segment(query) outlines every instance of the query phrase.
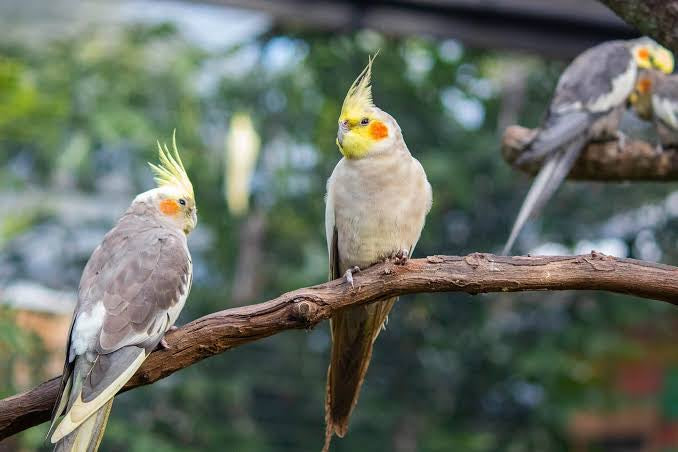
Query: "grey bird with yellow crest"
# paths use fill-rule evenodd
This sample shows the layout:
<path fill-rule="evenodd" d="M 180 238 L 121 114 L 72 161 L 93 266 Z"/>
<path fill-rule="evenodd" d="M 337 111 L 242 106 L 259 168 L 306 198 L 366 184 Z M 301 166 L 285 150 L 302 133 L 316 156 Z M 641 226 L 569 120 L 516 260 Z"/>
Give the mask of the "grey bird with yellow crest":
<path fill-rule="evenodd" d="M 330 280 L 344 275 L 353 286 L 353 273 L 386 259 L 402 265 L 411 256 L 419 238 L 432 203 L 432 190 L 422 166 L 411 154 L 404 141 L 400 128 L 394 118 L 374 105 L 371 90 L 371 70 L 373 59 L 370 58 L 367 66 L 351 86 L 344 101 L 338 123 L 337 145 L 343 156 L 334 169 L 327 183 L 326 215 L 325 220 L 330 272 Z M 328 371 L 325 408 L 326 430 L 324 450 L 328 450 L 333 433 L 343 438 L 347 431 L 350 415 L 356 404 L 370 361 L 374 342 L 383 326 L 392 307 L 397 298 L 388 298 L 371 304 L 349 308 L 335 314 L 331 319 L 331 335 L 332 339 L 331 360 Z"/>
<path fill-rule="evenodd" d="M 618 127 L 637 78 L 639 68 L 653 68 L 669 73 L 673 71 L 673 54 L 647 37 L 633 40 L 605 42 L 589 49 L 573 60 L 560 77 L 543 124 L 517 160 L 516 164 L 540 160 L 541 168 L 524 200 L 502 253 L 507 255 L 527 220 L 546 204 L 566 177 L 588 141 L 615 139 L 621 136 Z"/>
<path fill-rule="evenodd" d="M 657 150 L 662 151 L 666 148 L 678 148 L 678 74 L 667 75 L 662 72 L 654 70 L 643 70 L 639 76 L 634 91 L 628 101 L 640 118 L 653 122 L 659 139 Z"/>
<path fill-rule="evenodd" d="M 187 175 L 173 139 L 173 154 L 158 143 L 160 164 L 152 166 L 158 187 L 138 195 L 114 227 L 105 236 L 90 258 L 82 274 L 76 306 L 69 334 L 60 393 L 53 411 L 52 422 L 48 436 L 55 445 L 55 451 L 92 452 L 97 450 L 103 435 L 114 397 L 158 345 L 167 347 L 163 337 L 175 322 L 188 296 L 192 281 L 192 264 L 186 237 L 197 225 L 197 213 L 192 185 Z"/>

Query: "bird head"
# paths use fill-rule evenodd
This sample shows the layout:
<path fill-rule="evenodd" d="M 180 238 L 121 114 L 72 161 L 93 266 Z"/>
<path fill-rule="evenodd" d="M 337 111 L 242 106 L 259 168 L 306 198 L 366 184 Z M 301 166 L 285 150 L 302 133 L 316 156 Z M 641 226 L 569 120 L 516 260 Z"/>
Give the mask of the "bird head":
<path fill-rule="evenodd" d="M 176 144 L 175 134 L 172 135 L 173 155 L 169 150 L 166 144 L 162 146 L 157 142 L 159 154 L 159 165 L 149 163 L 155 175 L 155 180 L 158 187 L 150 192 L 154 194 L 150 199 L 151 204 L 156 208 L 161 218 L 176 226 L 188 235 L 197 225 L 197 211 L 192 184 L 186 172 L 178 151 Z"/>
<path fill-rule="evenodd" d="M 375 106 L 372 99 L 371 82 L 371 68 L 374 57 L 370 57 L 367 65 L 350 87 L 344 101 L 338 122 L 338 130 L 336 142 L 341 153 L 348 159 L 360 159 L 372 154 L 389 149 L 396 138 L 399 129 L 392 117 Z"/>
<path fill-rule="evenodd" d="M 639 117 L 646 120 L 651 120 L 653 115 L 652 106 L 652 93 L 655 85 L 656 79 L 660 74 L 658 71 L 650 70 L 641 70 L 633 90 L 628 100 L 630 105 Z"/>
<path fill-rule="evenodd" d="M 632 53 L 638 66 L 643 69 L 654 69 L 662 72 L 668 74 L 672 73 L 674 69 L 674 56 L 670 51 L 649 38 L 642 38 L 635 41 L 632 47 Z"/>

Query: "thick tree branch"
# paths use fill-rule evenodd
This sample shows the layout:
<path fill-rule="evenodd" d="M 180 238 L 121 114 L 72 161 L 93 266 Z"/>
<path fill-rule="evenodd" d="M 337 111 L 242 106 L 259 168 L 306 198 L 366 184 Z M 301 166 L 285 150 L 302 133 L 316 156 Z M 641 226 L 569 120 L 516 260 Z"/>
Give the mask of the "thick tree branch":
<path fill-rule="evenodd" d="M 678 55 L 678 0 L 600 0 L 625 21 L 639 30 L 644 34 L 649 36 L 661 43 Z"/>
<path fill-rule="evenodd" d="M 568 178 L 575 180 L 614 181 L 678 181 L 678 150 L 671 149 L 658 152 L 655 147 L 646 142 L 627 138 L 622 148 L 617 141 L 598 142 L 590 143 L 576 162 Z M 518 166 L 513 163 L 537 131 L 519 126 L 508 126 L 505 131 L 502 141 L 502 155 L 507 162 L 519 170 L 532 174 L 536 174 L 541 166 L 537 162 Z"/>
<path fill-rule="evenodd" d="M 629 259 L 620 259 L 593 252 L 588 255 L 569 257 L 504 257 L 487 254 L 472 254 L 464 257 L 438 256 L 411 260 L 403 267 L 389 262 L 377 265 L 355 275 L 355 288 L 341 280 L 289 292 L 264 303 L 217 312 L 193 321 L 166 335 L 170 349 L 154 351 L 123 390 L 152 383 L 192 364 L 230 349 L 290 329 L 308 329 L 345 307 L 373 302 L 381 298 L 414 293 L 437 292 L 465 292 L 470 294 L 546 290 L 600 290 L 633 295 L 643 298 L 661 300 L 678 305 L 678 268 Z M 0 439 L 47 421 L 59 387 L 59 378 L 54 378 L 29 391 L 0 401 Z"/>

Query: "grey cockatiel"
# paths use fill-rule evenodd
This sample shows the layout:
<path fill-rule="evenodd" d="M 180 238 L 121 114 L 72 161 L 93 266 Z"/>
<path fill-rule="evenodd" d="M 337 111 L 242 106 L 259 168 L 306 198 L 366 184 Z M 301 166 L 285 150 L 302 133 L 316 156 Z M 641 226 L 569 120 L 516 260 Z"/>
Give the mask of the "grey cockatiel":
<path fill-rule="evenodd" d="M 344 157 L 339 161 L 327 183 L 326 233 L 330 262 L 330 278 L 335 279 L 345 274 L 348 281 L 353 285 L 352 273 L 388 258 L 394 258 L 396 263 L 402 264 L 411 256 L 424 225 L 425 217 L 431 207 L 432 191 L 421 165 L 410 153 L 403 139 L 399 126 L 392 117 L 375 106 L 372 101 L 370 82 L 372 59 L 349 90 L 340 113 L 337 144 Z M 328 371 L 326 402 L 326 438 L 324 450 L 328 450 L 332 435 L 344 436 L 347 431 L 350 415 L 357 402 L 360 389 L 370 361 L 373 345 L 396 299 L 391 298 L 368 305 L 348 309 L 334 315 L 331 320 L 332 345 L 330 365 Z"/>
<path fill-rule="evenodd" d="M 192 283 L 192 266 L 186 236 L 196 225 L 197 219 L 193 190 L 174 143 L 174 155 L 160 147 L 160 166 L 151 165 L 156 174 L 157 188 L 138 195 L 112 230 L 107 233 L 102 242 L 94 251 L 83 272 L 68 340 L 60 394 L 55 406 L 49 436 L 57 451 L 86 452 L 96 451 L 101 440 L 114 396 L 133 375 L 147 357 L 163 340 L 163 336 L 175 322 L 187 298 Z"/>
<path fill-rule="evenodd" d="M 629 97 L 633 90 L 639 68 L 655 68 L 668 72 L 673 71 L 673 58 L 670 52 L 646 37 L 636 40 L 607 42 L 596 46 L 579 55 L 565 70 L 559 80 L 543 125 L 518 159 L 516 164 L 543 159 L 542 167 L 524 201 L 502 254 L 507 254 L 528 218 L 545 204 L 565 178 L 588 141 L 616 138 L 620 121 Z"/>
<path fill-rule="evenodd" d="M 630 103 L 638 115 L 643 119 L 650 120 L 654 123 L 659 140 L 659 148 L 678 148 L 678 75 L 666 75 L 660 71 L 650 70 L 643 70 L 640 74 L 633 93 L 630 98 Z"/>

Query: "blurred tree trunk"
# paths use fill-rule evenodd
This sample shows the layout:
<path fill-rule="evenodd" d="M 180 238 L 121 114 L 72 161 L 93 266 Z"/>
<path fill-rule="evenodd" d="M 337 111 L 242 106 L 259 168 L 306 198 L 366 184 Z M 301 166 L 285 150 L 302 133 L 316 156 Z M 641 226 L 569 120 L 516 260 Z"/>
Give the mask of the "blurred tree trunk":
<path fill-rule="evenodd" d="M 393 446 L 392 450 L 395 452 L 416 452 L 418 449 L 418 435 L 420 428 L 420 417 L 415 413 L 408 412 L 400 418 L 393 439 Z"/>
<path fill-rule="evenodd" d="M 233 282 L 232 303 L 238 306 L 259 298 L 262 276 L 261 266 L 263 262 L 263 242 L 265 237 L 266 221 L 266 215 L 260 210 L 256 210 L 250 213 L 242 225 L 240 231 L 240 245 L 235 274 Z"/>
<path fill-rule="evenodd" d="M 644 34 L 648 35 L 678 54 L 678 0 L 599 0 L 612 10 L 625 21 L 639 30 Z"/>

